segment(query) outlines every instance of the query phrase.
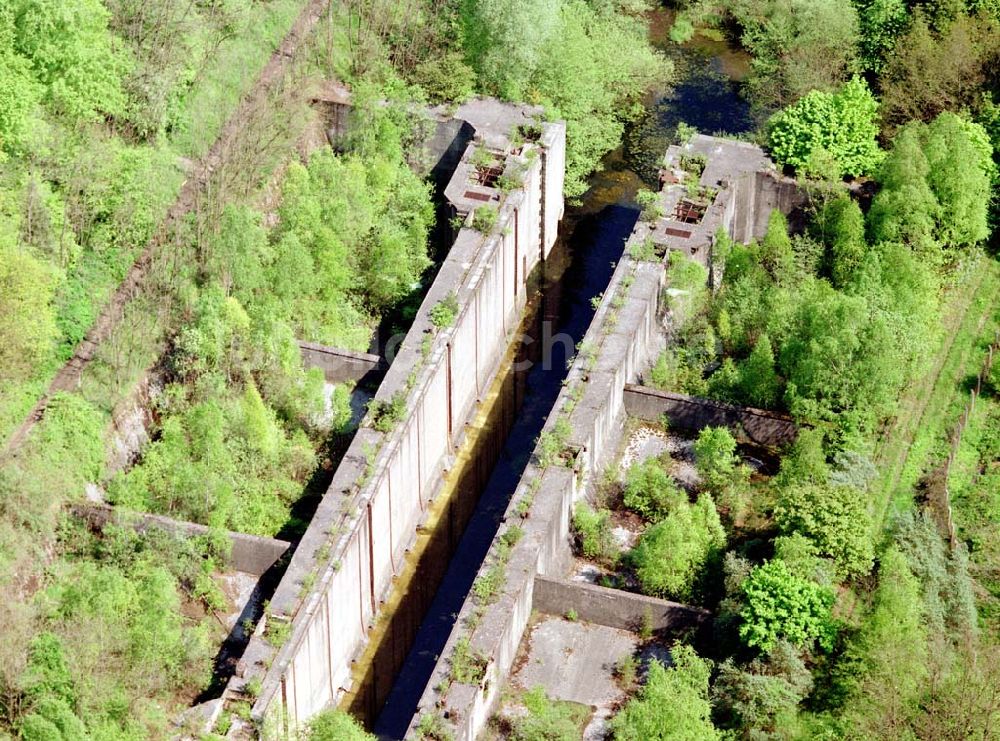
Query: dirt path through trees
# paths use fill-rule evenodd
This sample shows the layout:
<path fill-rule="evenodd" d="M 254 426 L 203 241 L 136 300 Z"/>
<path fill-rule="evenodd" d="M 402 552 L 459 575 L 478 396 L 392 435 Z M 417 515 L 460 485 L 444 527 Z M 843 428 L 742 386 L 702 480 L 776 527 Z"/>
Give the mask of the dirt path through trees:
<path fill-rule="evenodd" d="M 237 144 L 244 132 L 251 129 L 255 113 L 279 87 L 292 66 L 296 53 L 330 5 L 331 0 L 311 0 L 302 10 L 292 27 L 275 50 L 257 78 L 228 119 L 218 137 L 209 150 L 196 164 L 160 225 L 98 316 L 95 322 L 67 362 L 56 372 L 49 385 L 25 419 L 9 438 L 0 454 L 0 461 L 8 459 L 42 418 L 49 401 L 56 393 L 78 389 L 84 369 L 94 358 L 100 345 L 109 337 L 122 318 L 125 306 L 144 291 L 150 271 L 158 252 L 170 243 L 169 235 L 184 217 L 195 208 L 200 194 L 205 190 L 211 176 L 224 164 L 229 153 L 238 150 Z"/>

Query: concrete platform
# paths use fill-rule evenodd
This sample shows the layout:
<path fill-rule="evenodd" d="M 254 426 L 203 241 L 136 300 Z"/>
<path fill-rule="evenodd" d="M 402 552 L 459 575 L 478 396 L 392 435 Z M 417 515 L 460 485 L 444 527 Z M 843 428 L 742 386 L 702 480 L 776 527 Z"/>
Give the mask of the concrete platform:
<path fill-rule="evenodd" d="M 529 690 L 541 684 L 550 698 L 575 702 L 592 707 L 595 711 L 585 731 L 584 739 L 604 739 L 606 732 L 607 722 L 616 706 L 625 699 L 625 694 L 614 677 L 614 667 L 619 660 L 638 651 L 640 640 L 634 633 L 583 622 L 573 622 L 562 618 L 543 616 L 525 634 L 516 664 L 518 668 L 509 681 L 516 690 Z"/>

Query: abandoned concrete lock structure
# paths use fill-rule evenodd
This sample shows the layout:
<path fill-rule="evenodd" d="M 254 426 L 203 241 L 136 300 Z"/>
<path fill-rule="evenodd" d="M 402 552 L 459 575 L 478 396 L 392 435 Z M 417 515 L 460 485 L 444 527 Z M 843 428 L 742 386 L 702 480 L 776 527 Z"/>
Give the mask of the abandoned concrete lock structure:
<path fill-rule="evenodd" d="M 597 311 L 529 463 L 506 512 L 490 553 L 480 570 L 481 578 L 498 565 L 503 569 L 502 587 L 488 600 L 469 594 L 412 718 L 405 738 L 418 737 L 428 714 L 459 741 L 476 739 L 486 726 L 511 671 L 533 610 L 550 613 L 571 608 L 581 619 L 619 629 L 634 620 L 637 609 L 649 614 L 652 629 L 667 630 L 700 624 L 710 618 L 702 610 L 566 579 L 573 561 L 570 526 L 573 507 L 618 449 L 627 415 L 654 420 L 663 414 L 694 429 L 707 424 L 732 424 L 754 442 L 778 446 L 795 437 L 792 420 L 761 410 L 748 410 L 678 395 L 665 396 L 634 386 L 663 346 L 667 332 L 664 298 L 668 291 L 665 253 L 674 249 L 711 266 L 713 238 L 719 228 L 742 242 L 764 236 L 772 209 L 790 213 L 803 202 L 793 183 L 781 177 L 758 147 L 698 134 L 684 147 L 672 147 L 666 154 L 663 184 L 653 218 L 637 224 Z M 476 668 L 471 684 L 456 677 L 453 666 L 457 646 Z M 684 203 L 688 190 L 712 188 L 695 216 Z M 696 157 L 697 172 L 685 176 L 696 183 L 685 185 L 673 169 L 685 157 Z M 647 250 L 650 240 L 663 249 Z"/>
<path fill-rule="evenodd" d="M 444 191 L 449 209 L 463 222 L 367 413 L 287 568 L 225 694 L 226 698 L 253 698 L 252 724 L 234 723 L 229 736 L 287 737 L 319 711 L 341 700 L 357 681 L 353 662 L 363 654 L 395 585 L 423 521 L 431 515 L 435 501 L 466 437 L 466 427 L 497 374 L 519 325 L 537 269 L 553 246 L 563 209 L 562 191 L 565 162 L 565 126 L 561 123 L 537 123 L 538 110 L 479 99 L 460 107 L 454 116 L 440 121 L 427 142 L 438 172 L 453 170 Z M 304 345 L 308 362 L 322 364 L 329 354 Z M 378 704 L 381 685 L 370 686 L 371 704 Z M 388 659 L 388 671 L 404 649 L 401 644 Z M 406 630 L 388 638 L 405 645 Z M 479 217 L 482 207 L 492 210 L 495 218 Z"/>

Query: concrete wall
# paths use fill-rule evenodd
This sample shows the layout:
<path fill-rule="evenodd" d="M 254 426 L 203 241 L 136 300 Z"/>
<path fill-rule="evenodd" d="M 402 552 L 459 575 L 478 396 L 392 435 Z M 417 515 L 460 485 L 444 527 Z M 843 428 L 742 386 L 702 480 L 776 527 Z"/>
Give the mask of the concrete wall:
<path fill-rule="evenodd" d="M 376 355 L 329 347 L 312 342 L 298 341 L 304 367 L 309 368 L 318 368 L 322 371 L 327 382 L 333 384 L 349 382 L 364 384 L 376 383 L 384 371 L 384 365 L 380 357 Z"/>
<path fill-rule="evenodd" d="M 583 582 L 536 575 L 533 590 L 533 609 L 546 614 L 564 616 L 571 610 L 575 611 L 577 618 L 582 621 L 624 630 L 636 631 L 647 628 L 654 631 L 675 630 L 697 626 L 711 618 L 710 611 L 678 603 Z"/>
<path fill-rule="evenodd" d="M 625 409 L 630 416 L 649 421 L 658 421 L 666 416 L 670 427 L 696 433 L 706 426 L 726 426 L 732 431 L 738 442 L 755 444 L 767 447 L 779 447 L 793 442 L 798 432 L 797 425 L 790 417 L 771 411 L 745 407 L 629 384 L 624 389 Z"/>
<path fill-rule="evenodd" d="M 615 271 L 583 344 L 596 353 L 596 360 L 588 360 L 589 352 L 578 355 L 542 434 L 551 434 L 561 416 L 569 422 L 571 432 L 566 446 L 574 453 L 571 467 L 555 465 L 540 469 L 537 458 L 527 467 L 504 519 L 523 528 L 523 533 L 507 564 L 505 588 L 499 598 L 476 620 L 479 607 L 472 596 L 465 601 L 454 630 L 424 692 L 409 731 L 413 736 L 421 714 L 446 712 L 457 741 L 476 739 L 485 726 L 513 663 L 537 595 L 538 576 L 561 579 L 572 559 L 569 538 L 571 514 L 575 501 L 582 497 L 588 478 L 611 458 L 625 415 L 624 386 L 649 364 L 651 352 L 658 346 L 659 299 L 666 275 L 663 264 L 635 261 L 626 252 Z M 446 685 L 450 675 L 450 657 L 458 639 L 468 637 L 472 649 L 487 658 L 485 676 L 476 687 L 452 684 L 444 697 L 435 688 Z M 526 520 L 516 514 L 517 504 L 526 496 L 534 500 Z M 481 570 L 489 569 L 489 558 Z"/>
<path fill-rule="evenodd" d="M 105 505 L 76 504 L 71 508 L 74 516 L 87 521 L 94 529 L 102 529 L 110 524 L 132 528 L 139 532 L 145 532 L 152 529 L 160 530 L 184 538 L 205 536 L 210 532 L 209 528 L 200 524 L 176 520 L 165 516 L 121 510 Z M 231 551 L 228 565 L 235 570 L 257 576 L 261 576 L 286 554 L 292 545 L 287 541 L 235 532 L 229 532 Z"/>
<path fill-rule="evenodd" d="M 291 622 L 290 638 L 277 650 L 261 635 L 253 637 L 229 689 L 236 692 L 251 676 L 262 678 L 262 689 L 251 713 L 255 721 L 266 726 L 265 736 L 286 736 L 310 717 L 336 701 L 351 684 L 351 663 L 361 652 L 425 512 L 464 437 L 464 427 L 496 373 L 526 301 L 528 274 L 552 247 L 556 230 L 544 234 L 541 218 L 543 194 L 558 186 L 559 203 L 545 204 L 543 212 L 561 214 L 562 174 L 547 170 L 564 155 L 553 153 L 551 160 L 540 157 L 529 163 L 522 190 L 511 193 L 501 204 L 496 230 L 485 236 L 470 229 L 461 229 L 375 397 L 384 403 L 401 394 L 406 398 L 406 416 L 387 434 L 365 426 L 358 431 L 272 599 L 266 622 Z M 435 332 L 429 318 L 430 309 L 453 292 L 460 308 L 453 326 Z M 548 147 L 563 149 L 566 135 L 562 124 L 547 125 Z M 424 337 L 434 337 L 425 356 Z"/>
<path fill-rule="evenodd" d="M 457 741 L 474 741 L 486 726 L 512 665 L 533 607 L 564 612 L 561 580 L 572 561 L 570 523 L 573 504 L 584 494 L 589 478 L 605 466 L 613 454 L 629 409 L 646 414 L 655 405 L 671 411 L 681 420 L 726 418 L 733 411 L 720 404 L 715 410 L 683 398 L 646 397 L 631 385 L 662 345 L 660 299 L 667 282 L 664 263 L 636 261 L 630 249 L 652 235 L 648 225 L 638 224 L 610 282 L 542 434 L 552 434 L 560 418 L 569 422 L 567 448 L 573 452 L 572 467 L 553 465 L 540 469 L 537 452 L 514 493 L 504 520 L 521 525 L 524 535 L 512 550 L 506 570 L 506 582 L 501 596 L 484 610 L 471 595 L 464 604 L 453 631 L 425 689 L 407 737 L 415 736 L 421 714 L 432 713 L 447 719 Z M 760 181 L 753 172 L 737 187 L 730 189 L 719 202 L 721 224 L 741 241 L 760 235 L 771 209 L 788 205 L 793 194 L 768 175 Z M 477 686 L 450 684 L 450 658 L 458 640 L 465 638 L 486 661 L 485 674 Z M 613 602 L 621 600 L 625 614 L 635 607 L 645 608 L 644 598 L 619 592 L 612 595 L 587 590 L 586 596 L 575 592 L 581 608 L 600 619 L 614 620 Z M 736 409 L 736 420 L 760 436 L 777 439 L 791 432 L 779 415 Z M 748 150 L 751 155 L 764 157 L 758 148 L 702 136 L 705 145 Z M 521 521 L 516 509 L 525 496 L 533 499 L 527 518 Z M 666 608 L 659 618 L 664 627 L 680 614 Z M 488 558 L 480 573 L 491 567 Z M 442 695 L 438 687 L 449 687 Z"/>

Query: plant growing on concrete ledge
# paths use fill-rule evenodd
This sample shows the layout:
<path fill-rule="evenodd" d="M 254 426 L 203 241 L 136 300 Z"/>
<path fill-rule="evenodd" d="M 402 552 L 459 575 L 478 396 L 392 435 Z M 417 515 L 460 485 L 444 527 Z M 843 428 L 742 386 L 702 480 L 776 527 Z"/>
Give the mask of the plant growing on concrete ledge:
<path fill-rule="evenodd" d="M 498 545 L 495 549 L 495 563 L 482 576 L 478 577 L 473 585 L 473 592 L 480 605 L 491 604 L 499 595 L 506 582 L 506 567 L 512 550 L 524 533 L 519 525 L 512 525 L 500 536 Z"/>
<path fill-rule="evenodd" d="M 441 300 L 430 309 L 429 316 L 431 322 L 436 329 L 443 329 L 452 326 L 456 320 L 459 306 L 455 292 L 450 292 L 446 297 Z"/>
<path fill-rule="evenodd" d="M 572 431 L 568 421 L 564 418 L 560 418 L 553 426 L 551 430 L 544 431 L 538 439 L 537 450 L 538 465 L 543 469 L 559 462 L 565 463 L 569 460 L 567 444 Z"/>
<path fill-rule="evenodd" d="M 491 233 L 495 227 L 498 219 L 498 210 L 492 207 L 483 205 L 477 208 L 473 215 L 472 228 L 482 233 L 487 234 Z"/>
<path fill-rule="evenodd" d="M 497 160 L 495 155 L 486 146 L 479 146 L 474 151 L 469 158 L 469 163 L 473 165 L 477 170 L 483 170 L 491 168 L 497 165 Z"/>
<path fill-rule="evenodd" d="M 659 219 L 664 217 L 665 213 L 661 204 L 659 193 L 646 189 L 640 189 L 636 195 L 636 202 L 640 209 L 640 219 L 645 221 L 654 222 Z"/>
<path fill-rule="evenodd" d="M 478 685 L 484 677 L 487 664 L 487 658 L 472 649 L 468 637 L 463 636 L 457 640 L 450 661 L 451 681 L 471 685 Z"/>
<path fill-rule="evenodd" d="M 443 718 L 435 714 L 426 713 L 421 716 L 416 730 L 419 735 L 418 739 L 430 741 L 453 741 L 454 736 L 447 727 Z"/>
<path fill-rule="evenodd" d="M 264 635 L 269 643 L 277 649 L 280 649 L 288 639 L 291 633 L 291 622 L 284 620 L 278 620 L 269 615 Z"/>
<path fill-rule="evenodd" d="M 524 166 L 517 164 L 509 166 L 502 175 L 497 179 L 497 187 L 502 193 L 507 194 L 515 190 L 522 188 L 524 184 Z"/>
<path fill-rule="evenodd" d="M 657 262 L 661 260 L 665 250 L 665 246 L 657 245 L 652 238 L 648 237 L 640 242 L 633 244 L 630 253 L 633 259 L 646 262 Z"/>
<path fill-rule="evenodd" d="M 696 153 L 691 155 L 682 155 L 679 162 L 681 169 L 699 178 L 703 173 L 708 161 L 707 157 L 702 153 Z"/>
<path fill-rule="evenodd" d="M 406 398 L 404 392 L 396 392 L 389 401 L 372 399 L 368 406 L 368 410 L 373 428 L 384 433 L 390 433 L 405 415 L 406 407 Z"/>

